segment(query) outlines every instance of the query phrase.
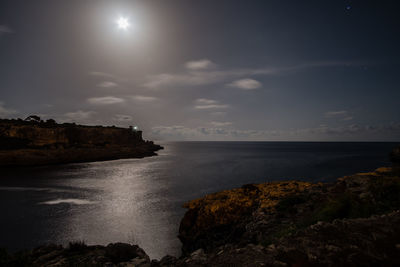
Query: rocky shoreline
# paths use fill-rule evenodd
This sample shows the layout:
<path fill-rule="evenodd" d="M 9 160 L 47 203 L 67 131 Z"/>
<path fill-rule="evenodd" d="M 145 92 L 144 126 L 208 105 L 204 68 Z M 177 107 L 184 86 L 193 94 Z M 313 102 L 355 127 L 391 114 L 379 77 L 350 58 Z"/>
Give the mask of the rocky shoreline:
<path fill-rule="evenodd" d="M 19 254 L 10 254 L 0 250 L 0 263 L 6 266 L 323 266 L 400 266 L 400 184 L 399 149 L 392 153 L 393 167 L 383 167 L 368 173 L 360 173 L 340 178 L 335 182 L 330 184 L 292 181 L 245 185 L 240 188 L 219 192 L 189 202 L 184 205 L 188 210 L 180 224 L 179 237 L 182 242 L 182 256 L 178 258 L 168 255 L 160 260 L 151 260 L 139 246 L 119 243 L 106 246 L 87 246 L 82 243 L 72 243 L 67 249 L 60 246 L 44 246 Z"/>
<path fill-rule="evenodd" d="M 96 126 L 87 126 L 70 123 L 57 124 L 54 120 L 41 121 L 39 117 L 34 116 L 36 120 L 0 120 L 0 167 L 48 165 L 110 160 L 130 158 L 139 158 L 156 155 L 156 151 L 163 148 L 151 141 L 145 141 L 142 137 L 142 132 L 131 127 L 127 128 Z"/>
<path fill-rule="evenodd" d="M 151 142 L 139 144 L 134 147 L 112 146 L 105 148 L 77 148 L 55 149 L 41 150 L 43 149 L 22 149 L 11 151 L 0 151 L 0 167 L 30 166 L 51 165 L 59 164 L 78 163 L 123 159 L 148 157 L 157 155 L 156 151 L 160 150 L 162 147 Z"/>

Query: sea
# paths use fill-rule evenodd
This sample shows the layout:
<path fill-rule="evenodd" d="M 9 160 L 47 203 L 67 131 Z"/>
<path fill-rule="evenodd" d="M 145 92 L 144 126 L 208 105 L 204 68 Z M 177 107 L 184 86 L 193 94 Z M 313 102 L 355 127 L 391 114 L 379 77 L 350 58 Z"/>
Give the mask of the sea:
<path fill-rule="evenodd" d="M 181 206 L 186 202 L 217 191 L 239 187 L 245 184 L 289 180 L 332 182 L 339 177 L 359 172 L 367 172 L 381 166 L 390 166 L 389 152 L 400 143 L 324 142 L 160 142 L 165 149 L 159 151 L 157 156 L 147 158 L 23 168 L 0 169 L 0 247 L 14 251 L 51 243 L 66 245 L 70 242 L 83 241 L 87 244 L 106 244 L 114 242 L 125 242 L 137 244 L 153 259 L 159 259 L 167 254 L 179 256 L 181 252 L 181 243 L 177 237 L 180 222 L 186 210 Z"/>

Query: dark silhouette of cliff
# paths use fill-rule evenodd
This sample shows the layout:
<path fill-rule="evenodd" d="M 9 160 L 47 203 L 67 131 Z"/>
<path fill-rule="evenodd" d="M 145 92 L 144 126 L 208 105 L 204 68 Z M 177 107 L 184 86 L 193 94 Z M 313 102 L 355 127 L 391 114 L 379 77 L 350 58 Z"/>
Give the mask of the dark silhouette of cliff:
<path fill-rule="evenodd" d="M 0 120 L 0 166 L 9 165 L 37 165 L 61 163 L 81 162 L 125 158 L 134 158 L 155 155 L 155 151 L 162 148 L 150 141 L 143 140 L 142 135 L 142 131 L 133 130 L 132 128 L 123 128 L 112 126 L 108 127 L 98 126 L 90 126 L 78 125 L 74 123 L 67 123 L 59 124 L 52 120 L 43 121 L 37 116 L 30 116 L 25 120 L 18 119 L 16 120 Z"/>

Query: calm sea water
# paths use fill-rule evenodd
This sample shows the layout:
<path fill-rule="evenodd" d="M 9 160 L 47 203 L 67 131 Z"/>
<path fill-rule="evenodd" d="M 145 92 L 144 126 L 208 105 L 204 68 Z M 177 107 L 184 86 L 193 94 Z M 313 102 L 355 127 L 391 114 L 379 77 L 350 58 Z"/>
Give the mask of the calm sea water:
<path fill-rule="evenodd" d="M 180 252 L 180 243 L 177 237 L 179 223 L 185 211 L 181 206 L 186 201 L 217 191 L 240 186 L 244 184 L 291 179 L 310 181 L 332 181 L 337 177 L 357 172 L 370 171 L 380 166 L 389 165 L 388 152 L 399 143 L 323 143 L 271 142 L 177 142 L 161 144 L 165 147 L 157 157 L 43 167 L 0 170 L 0 246 L 12 249 L 30 248 L 45 243 L 66 244 L 70 241 L 84 240 L 87 244 L 106 244 L 112 242 L 126 242 L 137 243 L 153 258 L 159 258 L 167 254 L 179 256 Z"/>

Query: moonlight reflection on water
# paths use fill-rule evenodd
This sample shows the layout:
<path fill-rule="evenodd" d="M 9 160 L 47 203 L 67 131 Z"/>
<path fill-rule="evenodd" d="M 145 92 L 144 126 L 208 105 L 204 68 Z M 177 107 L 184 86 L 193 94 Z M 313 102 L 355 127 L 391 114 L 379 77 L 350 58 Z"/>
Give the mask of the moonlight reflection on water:
<path fill-rule="evenodd" d="M 164 180 L 154 181 L 154 172 L 159 166 L 168 163 L 163 161 L 155 162 L 153 158 L 138 160 L 126 160 L 115 162 L 106 162 L 90 164 L 86 168 L 78 172 L 86 172 L 86 177 L 90 177 L 89 181 L 96 182 L 95 190 L 99 192 L 88 196 L 95 203 L 99 203 L 88 207 L 84 207 L 82 212 L 74 213 L 67 222 L 67 231 L 60 231 L 60 236 L 56 239 L 67 241 L 73 236 L 81 240 L 88 240 L 94 244 L 103 244 L 105 239 L 109 242 L 121 242 L 138 243 L 154 258 L 161 257 L 167 253 L 179 255 L 180 249 L 180 243 L 176 238 L 179 219 L 183 215 L 183 210 L 171 213 L 170 201 L 166 198 L 167 186 Z M 91 189 L 92 185 L 83 180 L 80 184 L 80 188 Z M 76 186 L 76 180 L 72 179 L 69 186 Z M 175 227 L 170 227 L 169 221 L 175 221 Z"/>

